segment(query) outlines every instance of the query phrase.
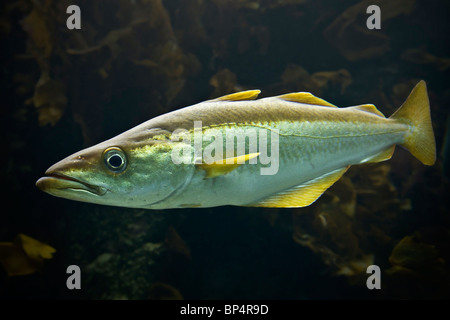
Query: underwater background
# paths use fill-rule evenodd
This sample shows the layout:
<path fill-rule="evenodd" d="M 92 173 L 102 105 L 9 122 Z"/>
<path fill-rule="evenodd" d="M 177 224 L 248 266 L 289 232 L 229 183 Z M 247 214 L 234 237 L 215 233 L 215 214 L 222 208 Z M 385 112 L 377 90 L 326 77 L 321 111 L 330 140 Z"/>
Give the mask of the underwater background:
<path fill-rule="evenodd" d="M 295 0 L 142 0 L 92 1 L 21 0 L 0 2 L 1 71 L 0 134 L 1 139 L 0 294 L 1 299 L 411 299 L 450 299 L 450 85 L 450 1 L 391 0 L 365 1 Z M 38 190 L 34 184 L 50 165 L 75 152 L 112 137 L 155 116 L 222 95 L 248 89 L 262 89 L 261 97 L 304 90 L 341 107 L 372 102 L 388 117 L 402 104 L 413 87 L 421 78 L 427 82 L 438 157 L 435 166 L 427 167 L 398 146 L 391 160 L 382 163 L 354 166 L 312 206 L 296 209 L 225 207 L 200 209 L 146 210 L 103 206 L 55 198 Z M 366 268 L 373 263 L 381 268 L 381 290 L 368 290 Z M 67 6 L 75 4 L 81 8 L 81 30 L 66 28 Z M 66 285 L 68 265 L 78 265 L 81 270 L 81 290 L 69 290 Z M 366 28 L 368 6 L 374 4 L 381 8 L 381 30 Z"/>

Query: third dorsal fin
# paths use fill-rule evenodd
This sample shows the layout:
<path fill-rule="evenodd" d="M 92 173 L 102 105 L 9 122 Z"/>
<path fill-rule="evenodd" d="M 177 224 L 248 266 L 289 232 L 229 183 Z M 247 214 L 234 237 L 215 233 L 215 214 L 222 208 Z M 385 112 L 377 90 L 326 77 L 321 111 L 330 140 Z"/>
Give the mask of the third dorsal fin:
<path fill-rule="evenodd" d="M 248 91 L 243 91 L 226 95 L 212 100 L 213 101 L 236 101 L 249 100 L 253 100 L 257 98 L 261 91 L 259 90 L 246 90 Z"/>
<path fill-rule="evenodd" d="M 303 104 L 317 105 L 331 107 L 336 107 L 336 106 L 330 103 L 307 92 L 298 92 L 296 93 L 291 93 L 279 96 L 278 97 L 278 98 L 289 101 L 294 102 L 305 103 Z"/>
<path fill-rule="evenodd" d="M 379 116 L 385 118 L 384 114 L 377 109 L 373 104 L 366 104 L 364 105 L 360 105 L 351 107 L 351 108 L 366 112 L 374 114 Z"/>

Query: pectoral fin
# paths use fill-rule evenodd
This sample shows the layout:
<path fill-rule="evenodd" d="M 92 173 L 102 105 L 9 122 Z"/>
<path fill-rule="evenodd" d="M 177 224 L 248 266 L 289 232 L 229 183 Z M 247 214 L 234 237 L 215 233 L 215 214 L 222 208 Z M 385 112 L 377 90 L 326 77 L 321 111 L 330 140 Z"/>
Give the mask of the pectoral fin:
<path fill-rule="evenodd" d="M 293 188 L 281 192 L 264 199 L 257 203 L 249 205 L 247 206 L 260 207 L 303 207 L 308 206 L 318 199 L 326 190 L 338 180 L 339 180 L 349 167 L 345 167 L 331 172 Z"/>
<path fill-rule="evenodd" d="M 198 165 L 198 167 L 206 171 L 205 179 L 209 178 L 213 178 L 219 176 L 227 174 L 237 168 L 242 164 L 243 164 L 247 161 L 256 157 L 260 154 L 258 153 L 252 153 L 236 157 L 224 159 L 222 161 L 209 164 L 203 163 Z"/>

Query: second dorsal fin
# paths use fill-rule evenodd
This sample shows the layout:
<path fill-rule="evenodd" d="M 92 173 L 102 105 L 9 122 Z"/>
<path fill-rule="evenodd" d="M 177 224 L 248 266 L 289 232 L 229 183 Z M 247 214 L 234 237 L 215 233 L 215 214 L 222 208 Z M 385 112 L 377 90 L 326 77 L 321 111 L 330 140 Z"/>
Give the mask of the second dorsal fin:
<path fill-rule="evenodd" d="M 282 95 L 277 97 L 278 98 L 289 101 L 294 102 L 305 103 L 303 104 L 317 105 L 331 107 L 338 107 L 330 103 L 307 92 L 298 92 L 296 93 L 291 93 Z"/>
<path fill-rule="evenodd" d="M 236 101 L 249 100 L 253 100 L 257 98 L 261 91 L 259 90 L 246 90 L 248 91 L 243 91 L 226 95 L 212 100 L 210 101 Z"/>

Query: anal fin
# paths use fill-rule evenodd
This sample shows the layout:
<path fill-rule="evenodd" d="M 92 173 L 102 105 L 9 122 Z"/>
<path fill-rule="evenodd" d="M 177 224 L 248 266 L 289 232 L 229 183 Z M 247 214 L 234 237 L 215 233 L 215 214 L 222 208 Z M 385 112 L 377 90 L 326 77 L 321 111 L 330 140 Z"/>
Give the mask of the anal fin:
<path fill-rule="evenodd" d="M 270 196 L 257 203 L 252 204 L 247 206 L 260 207 L 282 207 L 286 208 L 293 207 L 303 207 L 311 205 L 314 202 L 331 186 L 338 180 L 339 180 L 349 167 L 338 169 L 302 184 Z"/>
<path fill-rule="evenodd" d="M 385 161 L 390 159 L 392 156 L 395 150 L 395 145 L 391 146 L 386 149 L 375 155 L 365 159 L 360 162 L 361 163 L 373 163 Z"/>

